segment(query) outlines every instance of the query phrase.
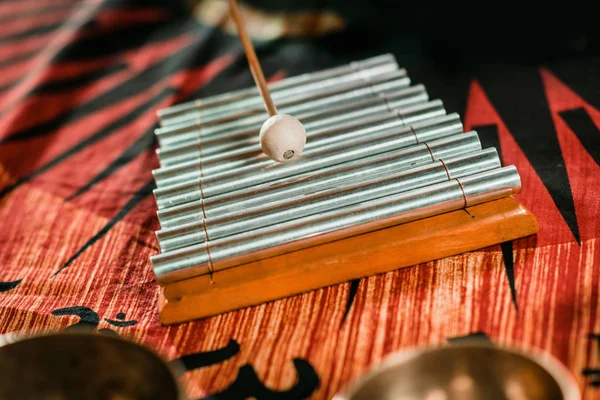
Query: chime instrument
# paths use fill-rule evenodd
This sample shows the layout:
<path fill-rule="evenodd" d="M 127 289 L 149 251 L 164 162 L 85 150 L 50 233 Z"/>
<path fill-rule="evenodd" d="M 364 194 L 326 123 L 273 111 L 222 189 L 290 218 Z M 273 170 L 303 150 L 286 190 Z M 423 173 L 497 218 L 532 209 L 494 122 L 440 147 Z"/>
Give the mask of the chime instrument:
<path fill-rule="evenodd" d="M 495 149 L 483 149 L 476 131 L 465 132 L 458 114 L 447 113 L 441 100 L 430 99 L 424 85 L 412 83 L 406 71 L 400 68 L 392 54 L 385 54 L 337 67 L 283 79 L 268 86 L 281 111 L 295 115 L 305 126 L 307 141 L 302 153 L 290 162 L 278 162 L 262 152 L 258 132 L 267 115 L 255 86 L 159 110 L 160 127 L 156 130 L 160 168 L 153 171 L 157 187 L 154 191 L 161 228 L 156 233 L 161 252 L 150 258 L 161 289 L 160 318 L 167 324 L 199 318 L 254 305 L 338 283 L 493 245 L 537 232 L 537 220 L 512 196 L 521 190 L 520 176 L 514 166 L 503 166 Z"/>

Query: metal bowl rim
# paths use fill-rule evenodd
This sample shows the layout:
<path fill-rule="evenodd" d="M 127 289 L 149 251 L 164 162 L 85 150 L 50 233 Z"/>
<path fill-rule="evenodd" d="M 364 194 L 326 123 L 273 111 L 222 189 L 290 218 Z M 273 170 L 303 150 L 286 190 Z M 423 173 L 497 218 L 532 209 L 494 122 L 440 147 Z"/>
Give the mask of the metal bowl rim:
<path fill-rule="evenodd" d="M 415 348 L 397 352 L 386 357 L 379 363 L 373 366 L 362 376 L 357 379 L 346 388 L 339 391 L 331 400 L 352 400 L 352 396 L 366 384 L 372 378 L 387 370 L 415 359 L 423 354 L 432 353 L 442 350 L 457 349 L 490 349 L 495 351 L 507 352 L 522 358 L 529 359 L 546 370 L 559 387 L 564 397 L 564 400 L 581 400 L 581 394 L 577 382 L 569 370 L 554 356 L 551 353 L 534 348 L 525 351 L 517 348 L 486 344 L 473 344 L 442 345 L 424 349 Z"/>
<path fill-rule="evenodd" d="M 41 332 L 30 334 L 19 332 L 8 333 L 0 336 L 0 353 L 2 348 L 20 344 L 24 342 L 31 342 L 50 337 L 66 337 L 64 336 L 75 337 L 97 338 L 116 343 L 120 342 L 128 346 L 132 346 L 145 353 L 162 365 L 163 365 L 171 377 L 176 388 L 177 400 L 187 400 L 183 387 L 178 378 L 181 372 L 185 372 L 181 365 L 164 360 L 158 353 L 146 346 L 136 342 L 126 337 L 105 335 L 97 332 L 76 331 L 61 332 Z"/>

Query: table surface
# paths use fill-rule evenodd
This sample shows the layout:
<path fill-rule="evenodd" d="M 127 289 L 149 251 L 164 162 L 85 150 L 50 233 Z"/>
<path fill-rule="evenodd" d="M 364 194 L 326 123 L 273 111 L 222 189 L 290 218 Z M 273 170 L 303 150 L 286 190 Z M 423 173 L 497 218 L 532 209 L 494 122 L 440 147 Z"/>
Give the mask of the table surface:
<path fill-rule="evenodd" d="M 327 399 L 394 351 L 450 344 L 471 339 L 525 349 L 542 349 L 554 355 L 572 371 L 586 398 L 597 398 L 600 384 L 600 245 L 600 75 L 600 58 L 591 55 L 549 59 L 541 64 L 518 62 L 494 63 L 484 67 L 445 72 L 411 52 L 403 52 L 399 40 L 351 50 L 338 48 L 341 19 L 331 15 L 316 25 L 329 39 L 308 39 L 278 20 L 259 32 L 258 53 L 270 80 L 320 69 L 392 50 L 415 83 L 424 83 L 433 98 L 443 99 L 449 111 L 459 111 L 467 129 L 477 130 L 485 147 L 498 147 L 504 164 L 518 167 L 524 188 L 517 197 L 539 220 L 540 234 L 513 242 L 348 283 L 208 319 L 167 327 L 161 326 L 157 312 L 158 289 L 148 258 L 158 252 L 154 231 L 158 228 L 151 171 L 159 165 L 154 152 L 155 111 L 172 104 L 253 84 L 237 37 L 211 25 L 219 8 L 209 1 L 189 12 L 164 1 L 25 1 L 0 3 L 0 283 L 0 333 L 57 331 L 82 328 L 130 338 L 154 349 L 168 360 L 181 359 L 188 371 L 183 378 L 190 398 L 238 399 L 253 395 L 258 399 Z M 304 21 L 311 19 L 295 10 L 291 17 Z M 253 21 L 260 25 L 262 15 L 256 10 Z"/>

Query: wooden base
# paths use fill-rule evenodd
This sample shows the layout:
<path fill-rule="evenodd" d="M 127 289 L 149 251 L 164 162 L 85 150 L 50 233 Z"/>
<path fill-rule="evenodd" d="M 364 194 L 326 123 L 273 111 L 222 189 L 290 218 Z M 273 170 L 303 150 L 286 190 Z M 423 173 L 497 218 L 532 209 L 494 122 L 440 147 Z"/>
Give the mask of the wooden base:
<path fill-rule="evenodd" d="M 163 324 L 172 324 L 210 316 L 294 295 L 358 278 L 369 276 L 482 248 L 534 234 L 538 231 L 537 219 L 516 200 L 511 197 L 460 210 L 301 250 L 217 272 L 213 276 L 213 282 L 207 274 L 161 286 L 159 305 L 160 318 Z"/>

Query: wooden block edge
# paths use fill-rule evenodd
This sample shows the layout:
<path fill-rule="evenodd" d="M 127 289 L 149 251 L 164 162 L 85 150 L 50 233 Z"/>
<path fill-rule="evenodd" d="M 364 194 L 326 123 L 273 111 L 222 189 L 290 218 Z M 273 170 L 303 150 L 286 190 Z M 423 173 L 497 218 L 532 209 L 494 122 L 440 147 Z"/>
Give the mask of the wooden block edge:
<path fill-rule="evenodd" d="M 357 268 L 356 263 L 328 259 L 328 267 L 333 268 L 342 266 L 351 270 L 329 276 L 322 273 L 312 274 L 317 277 L 311 281 L 294 279 L 291 287 L 284 287 L 289 281 L 294 272 L 288 272 L 286 265 L 275 267 L 275 274 L 256 278 L 239 279 L 243 269 L 222 271 L 215 274 L 215 280 L 233 276 L 239 281 L 232 280 L 238 287 L 212 284 L 208 276 L 198 277 L 160 287 L 159 299 L 159 313 L 162 323 L 167 325 L 215 315 L 272 301 L 344 282 L 349 280 L 378 274 L 474 250 L 537 233 L 539 225 L 537 219 L 520 203 L 512 197 L 468 208 L 475 216 L 481 209 L 488 213 L 479 225 L 466 223 L 463 210 L 409 223 L 362 235 L 337 242 L 353 242 L 379 237 L 379 249 L 362 253 L 356 250 L 357 257 L 369 257 L 372 261 L 367 262 L 368 268 Z M 404 262 L 393 261 L 389 254 L 381 255 L 376 253 L 381 250 L 381 235 L 385 232 L 411 231 L 412 228 L 437 226 L 438 221 L 446 221 L 448 227 L 455 223 L 459 218 L 463 221 L 458 223 L 461 233 L 442 229 L 434 237 L 446 239 L 445 247 L 436 249 L 435 255 L 411 258 Z M 253 268 L 258 271 L 270 262 L 285 264 L 285 260 L 293 259 L 294 255 L 282 255 L 246 266 L 248 272 Z M 266 289 L 245 298 L 244 285 L 247 289 L 260 284 L 275 288 L 270 291 Z M 317 262 L 309 258 L 308 265 L 300 267 L 296 264 L 294 268 L 307 271 L 318 269 Z M 461 235 L 470 235 L 474 240 L 467 245 Z M 414 238 L 413 242 L 425 243 L 425 239 Z M 495 214 L 489 214 L 495 207 L 500 211 Z M 333 248 L 337 245 L 327 244 L 315 247 L 329 246 Z M 405 248 L 410 242 L 403 240 Z M 314 249 L 306 254 L 315 254 Z"/>

